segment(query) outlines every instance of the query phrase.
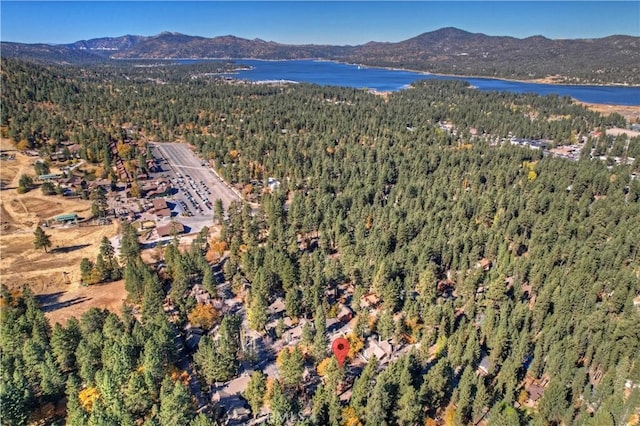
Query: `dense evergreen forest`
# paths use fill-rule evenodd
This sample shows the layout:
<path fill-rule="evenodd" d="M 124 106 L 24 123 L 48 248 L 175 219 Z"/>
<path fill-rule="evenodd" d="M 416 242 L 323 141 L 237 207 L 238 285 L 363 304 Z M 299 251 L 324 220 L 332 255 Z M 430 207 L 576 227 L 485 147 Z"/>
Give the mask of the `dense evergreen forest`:
<path fill-rule="evenodd" d="M 545 424 L 624 425 L 640 407 L 640 312 L 633 302 L 640 292 L 640 180 L 631 178 L 639 163 L 621 166 L 589 159 L 588 150 L 607 152 L 621 146 L 628 157 L 640 158 L 640 141 L 588 136 L 592 130 L 625 124 L 622 116 L 601 116 L 562 98 L 480 92 L 456 81 L 428 81 L 383 97 L 360 90 L 308 85 L 255 85 L 218 81 L 204 65 L 172 67 L 44 67 L 3 60 L 1 130 L 21 148 L 52 152 L 64 141 L 79 143 L 83 159 L 96 163 L 109 160 L 108 143 L 128 139 L 190 142 L 229 182 L 254 192 L 261 205 L 256 213 L 247 205 L 233 204 L 225 216 L 218 211 L 212 221 L 221 225 L 221 240 L 229 249 L 224 271 L 235 292 L 244 292 L 249 326 L 264 331 L 267 306 L 277 297 L 284 298 L 287 316 L 314 320 L 303 339 L 304 365 L 323 369 L 323 382 L 312 391 L 297 385 L 295 351 L 281 363 L 280 381 L 267 381 L 257 373 L 246 395 L 255 415 L 266 400 L 273 424 L 352 425 L 476 424 L 482 420 L 498 425 Z M 95 310 L 63 326 L 50 327 L 29 291 L 2 294 L 2 417 L 5 424 L 24 424 L 32 413 L 65 397 L 68 424 L 209 424 L 217 420 L 214 413 L 196 415 L 188 386 L 183 385 L 174 337 L 193 313 L 194 299 L 186 296 L 196 282 L 216 292 L 206 254 L 211 248 L 203 235 L 183 254 L 171 243 L 164 252 L 167 269 L 161 276 L 141 262 L 134 232 L 124 224 L 120 261 L 131 304 L 141 307 L 137 317 L 129 307 L 121 316 Z M 354 286 L 354 301 L 371 291 L 382 300 L 376 315 L 354 302 L 357 338 L 375 335 L 412 348 L 382 369 L 372 360 L 355 379 L 350 399 L 342 402 L 336 394 L 346 375 L 337 365 L 322 363 L 327 355 L 324 325 L 336 302 L 331 297 L 344 282 Z M 204 389 L 236 376 L 240 360 L 251 359 L 239 343 L 239 323 L 233 314 L 214 319 L 218 339 L 202 339 L 192 366 Z M 576 162 L 545 156 L 539 151 L 500 143 L 510 136 L 551 140 L 556 145 L 572 144 L 587 136 L 588 153 Z M 544 392 L 533 408 L 525 406 L 527 377 L 544 384 Z M 179 315 L 170 322 L 161 309 L 165 293 L 177 306 Z M 283 183 L 276 192 L 258 190 L 269 176 Z M 475 373 L 484 359 L 489 359 L 486 374 Z M 442 129 L 442 122 L 454 123 L 455 132 Z"/>

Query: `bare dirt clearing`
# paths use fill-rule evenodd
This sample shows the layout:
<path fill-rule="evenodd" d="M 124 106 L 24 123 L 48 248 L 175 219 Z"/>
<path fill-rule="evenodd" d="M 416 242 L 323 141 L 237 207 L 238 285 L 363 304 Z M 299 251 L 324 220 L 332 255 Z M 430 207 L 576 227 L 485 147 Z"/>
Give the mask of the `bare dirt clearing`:
<path fill-rule="evenodd" d="M 51 324 L 58 323 L 64 326 L 71 317 L 81 318 L 82 314 L 91 308 L 106 309 L 119 314 L 121 311 L 122 304 L 127 295 L 126 291 L 124 287 L 124 282 L 122 280 L 110 283 L 100 284 L 85 287 L 74 285 L 70 285 L 67 289 L 55 292 L 39 294 L 38 299 L 46 316 L 49 320 Z"/>
<path fill-rule="evenodd" d="M 36 294 L 48 293 L 66 287 L 71 283 L 80 283 L 79 264 L 84 256 L 94 261 L 99 251 L 99 245 L 103 236 L 110 238 L 117 234 L 119 227 L 115 224 L 107 226 L 52 228 L 44 228 L 45 232 L 50 235 L 52 246 L 47 254 L 42 250 L 35 250 L 33 244 L 34 238 L 33 233 L 37 225 L 45 220 L 64 213 L 76 213 L 81 217 L 89 217 L 91 213 L 91 201 L 65 198 L 61 196 L 44 196 L 37 187 L 26 194 L 18 194 L 15 188 L 20 175 L 24 173 L 34 176 L 32 164 L 35 159 L 14 151 L 15 160 L 2 160 L 0 164 L 0 179 L 3 184 L 0 190 L 0 282 L 11 288 L 19 287 L 27 283 Z M 4 138 L 0 143 L 1 149 L 12 149 L 12 145 Z"/>
<path fill-rule="evenodd" d="M 582 102 L 578 102 L 578 104 L 582 105 L 593 111 L 599 112 L 604 115 L 609 115 L 613 113 L 617 113 L 621 115 L 629 122 L 634 123 L 640 121 L 640 106 L 627 106 L 615 105 L 593 104 L 586 103 Z"/>
<path fill-rule="evenodd" d="M 19 287 L 26 283 L 37 295 L 68 287 L 69 283 L 75 284 L 80 282 L 80 274 L 79 265 L 82 258 L 86 257 L 94 261 L 98 254 L 101 239 L 105 236 L 109 238 L 117 234 L 117 224 L 112 225 L 81 228 L 76 227 L 67 229 L 46 229 L 45 232 L 51 236 L 52 246 L 48 254 L 42 250 L 35 250 L 33 244 L 33 231 L 19 232 L 0 236 L 0 282 L 11 288 Z"/>

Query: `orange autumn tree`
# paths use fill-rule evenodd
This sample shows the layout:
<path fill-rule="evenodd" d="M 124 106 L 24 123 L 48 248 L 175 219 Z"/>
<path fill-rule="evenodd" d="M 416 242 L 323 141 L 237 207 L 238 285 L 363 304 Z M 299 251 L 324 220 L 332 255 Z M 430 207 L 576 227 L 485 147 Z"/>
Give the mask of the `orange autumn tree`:
<path fill-rule="evenodd" d="M 196 327 L 200 327 L 206 330 L 210 330 L 220 317 L 220 312 L 211 305 L 197 304 L 193 309 L 188 315 L 188 319 L 192 326 Z"/>
<path fill-rule="evenodd" d="M 227 249 L 227 243 L 223 241 L 219 241 L 212 239 L 210 243 L 209 249 L 207 252 L 205 257 L 207 261 L 211 263 L 215 263 L 219 261 L 222 256 Z"/>
<path fill-rule="evenodd" d="M 353 407 L 345 407 L 342 411 L 343 426 L 362 426 L 362 423 L 358 417 L 356 411 Z"/>

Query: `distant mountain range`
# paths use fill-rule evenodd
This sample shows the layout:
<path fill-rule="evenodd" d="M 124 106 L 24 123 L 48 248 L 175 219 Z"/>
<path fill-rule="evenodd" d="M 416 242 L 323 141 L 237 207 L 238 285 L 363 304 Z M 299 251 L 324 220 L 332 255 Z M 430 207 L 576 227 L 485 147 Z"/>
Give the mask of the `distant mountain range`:
<path fill-rule="evenodd" d="M 257 39 L 249 40 L 229 35 L 209 38 L 166 32 L 153 36 L 127 36 L 87 40 L 65 45 L 30 44 L 1 42 L 0 56 L 41 62 L 70 63 L 88 63 L 119 59 L 140 59 L 217 58 L 294 59 L 313 58 L 378 66 L 404 68 L 436 73 L 526 79 L 552 78 L 561 83 L 615 84 L 640 84 L 640 37 L 626 36 L 613 36 L 597 39 L 554 40 L 539 36 L 522 39 L 473 33 L 454 28 L 444 28 L 396 43 L 372 42 L 357 46 L 299 45 L 284 44 Z"/>

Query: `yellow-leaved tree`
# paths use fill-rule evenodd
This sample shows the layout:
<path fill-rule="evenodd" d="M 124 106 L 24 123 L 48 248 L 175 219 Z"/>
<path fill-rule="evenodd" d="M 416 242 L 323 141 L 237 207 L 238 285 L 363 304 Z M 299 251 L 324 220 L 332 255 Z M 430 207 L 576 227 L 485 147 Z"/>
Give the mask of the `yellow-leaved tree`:
<path fill-rule="evenodd" d="M 219 311 L 211 305 L 205 304 L 197 304 L 193 309 L 188 315 L 188 319 L 191 325 L 195 327 L 200 327 L 206 330 L 210 330 L 220 317 Z"/>

